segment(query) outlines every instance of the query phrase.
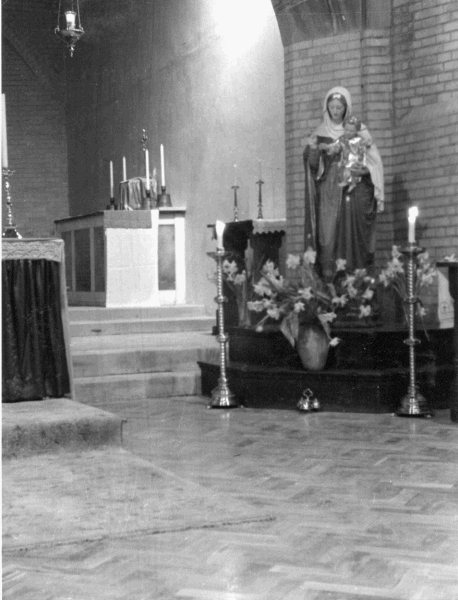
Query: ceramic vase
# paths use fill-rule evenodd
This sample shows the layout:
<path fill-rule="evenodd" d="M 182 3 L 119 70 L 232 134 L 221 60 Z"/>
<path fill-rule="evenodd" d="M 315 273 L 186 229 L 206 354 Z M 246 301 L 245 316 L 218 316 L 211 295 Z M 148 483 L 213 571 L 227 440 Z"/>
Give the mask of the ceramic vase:
<path fill-rule="evenodd" d="M 327 360 L 329 349 L 329 339 L 321 324 L 305 324 L 300 326 L 299 332 L 296 344 L 301 361 L 305 369 L 316 371 L 324 369 Z"/>

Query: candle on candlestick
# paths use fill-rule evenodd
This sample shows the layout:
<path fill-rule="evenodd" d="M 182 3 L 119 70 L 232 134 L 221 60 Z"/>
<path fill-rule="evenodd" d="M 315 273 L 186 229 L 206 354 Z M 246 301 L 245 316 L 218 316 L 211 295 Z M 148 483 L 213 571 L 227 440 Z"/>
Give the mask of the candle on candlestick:
<path fill-rule="evenodd" d="M 150 178 L 149 159 L 149 152 L 147 148 L 145 151 L 145 155 L 146 175 L 146 190 L 149 191 L 150 189 Z"/>
<path fill-rule="evenodd" d="M 123 166 L 123 181 L 126 181 L 127 179 L 126 159 L 126 158 L 124 155 L 122 160 Z"/>
<path fill-rule="evenodd" d="M 223 235 L 225 227 L 225 223 L 219 220 L 217 220 L 215 226 L 217 241 L 217 249 L 220 250 L 224 250 L 223 239 Z"/>
<path fill-rule="evenodd" d="M 160 146 L 160 152 L 161 172 L 161 183 L 162 187 L 166 188 L 165 177 L 165 168 L 164 151 L 164 147 L 162 143 Z"/>
<path fill-rule="evenodd" d="M 113 161 L 110 161 L 110 198 L 113 198 L 114 196 L 114 185 L 113 166 Z"/>
<path fill-rule="evenodd" d="M 8 163 L 7 140 L 7 135 L 6 112 L 6 99 L 5 94 L 2 93 L 1 111 L 2 115 L 2 158 L 2 167 L 6 169 L 8 168 Z"/>
<path fill-rule="evenodd" d="M 262 181 L 262 163 L 261 159 L 258 159 L 259 176 L 259 181 Z"/>
<path fill-rule="evenodd" d="M 408 214 L 408 220 L 409 224 L 408 229 L 408 242 L 411 243 L 415 243 L 415 222 L 418 215 L 418 207 L 414 206 L 409 209 Z"/>
<path fill-rule="evenodd" d="M 237 165 L 235 164 L 233 165 L 234 171 L 234 186 L 237 186 Z"/>

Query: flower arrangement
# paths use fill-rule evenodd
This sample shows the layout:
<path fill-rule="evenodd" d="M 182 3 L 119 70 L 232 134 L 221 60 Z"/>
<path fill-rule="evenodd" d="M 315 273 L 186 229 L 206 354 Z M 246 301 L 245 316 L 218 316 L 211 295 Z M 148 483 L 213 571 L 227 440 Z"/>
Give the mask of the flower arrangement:
<path fill-rule="evenodd" d="M 250 314 L 248 310 L 249 292 L 252 288 L 251 280 L 252 276 L 251 272 L 244 269 L 240 271 L 237 262 L 234 260 L 230 261 L 226 259 L 222 263 L 223 279 L 233 292 L 236 298 L 239 317 L 239 326 L 247 326 L 251 325 Z"/>
<path fill-rule="evenodd" d="M 386 288 L 391 288 L 399 297 L 403 302 L 408 294 L 406 270 L 402 255 L 398 246 L 393 245 L 391 255 L 391 260 L 388 261 L 386 267 L 382 269 L 379 278 L 379 282 Z M 414 294 L 418 299 L 423 289 L 432 285 L 437 272 L 435 268 L 430 261 L 428 252 L 426 251 L 417 255 L 417 266 L 414 281 Z M 426 310 L 419 298 L 416 308 L 417 315 L 422 318 L 426 315 Z"/>
<path fill-rule="evenodd" d="M 346 260 L 336 260 L 336 272 L 331 282 L 325 282 L 317 273 L 315 268 L 316 252 L 309 247 L 302 255 L 287 255 L 286 267 L 293 272 L 294 277 L 291 281 L 284 279 L 271 261 L 267 261 L 262 268 L 260 280 L 254 285 L 254 290 L 259 299 L 248 303 L 249 310 L 256 312 L 266 311 L 266 315 L 258 323 L 257 330 L 262 331 L 264 324 L 270 319 L 280 321 L 280 329 L 293 347 L 298 339 L 300 324 L 320 323 L 327 334 L 330 345 L 336 345 L 340 339 L 331 336 L 331 329 L 330 325 L 340 311 L 362 319 L 373 315 L 373 298 L 375 290 L 375 281 L 362 269 L 349 274 L 346 270 Z"/>

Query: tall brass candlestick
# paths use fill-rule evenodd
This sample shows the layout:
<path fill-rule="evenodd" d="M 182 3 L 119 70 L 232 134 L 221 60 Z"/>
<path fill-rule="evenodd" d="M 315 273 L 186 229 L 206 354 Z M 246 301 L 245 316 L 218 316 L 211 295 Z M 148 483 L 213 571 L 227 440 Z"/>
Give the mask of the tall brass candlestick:
<path fill-rule="evenodd" d="M 256 182 L 259 187 L 258 198 L 258 213 L 257 218 L 259 219 L 263 219 L 263 215 L 262 196 L 262 186 L 264 182 L 261 178 Z"/>
<path fill-rule="evenodd" d="M 238 220 L 238 204 L 237 191 L 239 188 L 239 186 L 235 184 L 231 187 L 234 191 L 234 222 L 237 222 Z"/>
<path fill-rule="evenodd" d="M 13 172 L 7 168 L 2 168 L 3 177 L 5 182 L 6 198 L 7 218 L 7 222 L 6 226 L 3 231 L 2 237 L 7 238 L 12 238 L 21 239 L 22 237 L 18 232 L 14 223 L 12 208 L 12 203 L 11 199 L 9 177 Z"/>
<path fill-rule="evenodd" d="M 206 253 L 217 261 L 217 296 L 215 299 L 218 305 L 218 339 L 220 346 L 220 376 L 218 380 L 218 385 L 212 390 L 211 401 L 207 408 L 237 408 L 242 406 L 237 400 L 235 396 L 230 390 L 228 386 L 226 371 L 227 360 L 226 345 L 228 338 L 224 331 L 224 312 L 223 305 L 226 300 L 223 294 L 223 287 L 222 264 L 224 259 L 227 255 L 224 249 L 218 248 L 216 252 Z"/>
<path fill-rule="evenodd" d="M 420 342 L 415 336 L 414 326 L 415 314 L 415 306 L 418 302 L 418 298 L 414 294 L 414 279 L 415 275 L 414 270 L 417 255 L 425 250 L 415 245 L 415 242 L 411 242 L 408 247 L 404 248 L 401 252 L 408 258 L 407 267 L 407 296 L 404 301 L 408 304 L 408 321 L 409 337 L 403 342 L 409 346 L 409 382 L 408 393 L 401 399 L 401 405 L 397 411 L 398 416 L 432 417 L 433 413 L 429 408 L 426 398 L 419 393 L 416 381 L 415 348 Z"/>

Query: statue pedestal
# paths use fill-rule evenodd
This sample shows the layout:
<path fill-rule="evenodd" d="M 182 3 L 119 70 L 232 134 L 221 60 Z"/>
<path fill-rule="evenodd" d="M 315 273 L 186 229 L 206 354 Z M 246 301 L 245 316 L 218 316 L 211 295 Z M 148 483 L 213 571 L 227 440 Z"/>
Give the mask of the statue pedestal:
<path fill-rule="evenodd" d="M 144 307 L 185 303 L 185 208 L 162 208 L 160 209 L 128 211 L 102 211 L 55 221 L 57 232 L 65 241 L 66 271 L 69 305 L 75 306 Z"/>
<path fill-rule="evenodd" d="M 331 348 L 325 368 L 320 371 L 308 371 L 303 368 L 297 352 L 276 327 L 259 333 L 254 330 L 234 327 L 228 329 L 229 341 L 229 360 L 227 366 L 227 374 L 229 385 L 234 394 L 249 408 L 264 408 L 295 409 L 303 391 L 309 387 L 319 400 L 323 410 L 341 412 L 394 413 L 407 389 L 409 381 L 408 353 L 405 343 L 406 329 L 394 328 L 340 329 L 332 332 L 342 340 L 337 347 Z M 421 341 L 417 372 L 420 388 L 431 401 L 434 410 L 445 409 L 449 406 L 454 377 L 452 338 L 453 330 L 428 330 L 429 340 L 420 332 Z M 216 362 L 198 362 L 201 372 L 202 394 L 208 397 L 217 383 L 218 369 Z"/>

